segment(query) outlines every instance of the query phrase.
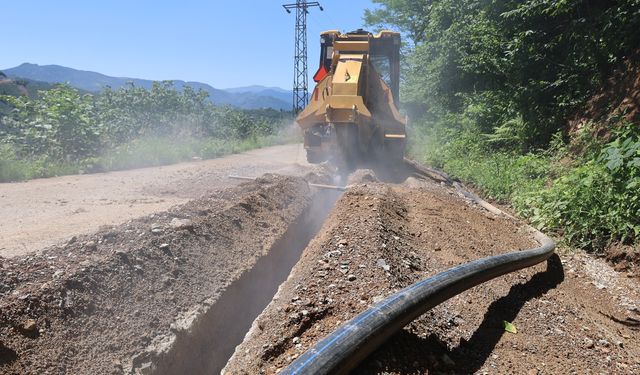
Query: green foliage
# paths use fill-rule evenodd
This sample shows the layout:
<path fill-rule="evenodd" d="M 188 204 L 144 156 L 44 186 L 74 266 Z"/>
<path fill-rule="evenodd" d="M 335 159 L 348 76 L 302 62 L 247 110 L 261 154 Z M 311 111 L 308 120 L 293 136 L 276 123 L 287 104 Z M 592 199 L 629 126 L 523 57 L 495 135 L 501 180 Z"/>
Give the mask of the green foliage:
<path fill-rule="evenodd" d="M 19 96 L 26 95 L 32 98 L 37 98 L 39 90 L 46 90 L 50 89 L 54 86 L 47 83 L 29 80 L 19 79 L 21 80 L 14 80 L 8 77 L 2 72 L 0 72 L 0 97 L 5 95 L 18 97 Z M 10 113 L 12 108 L 9 104 L 1 100 L 0 101 L 0 127 L 2 124 L 2 117 Z"/>
<path fill-rule="evenodd" d="M 273 136 L 258 137 L 254 136 L 245 139 L 195 138 L 188 138 L 177 141 L 163 137 L 153 137 L 139 138 L 110 150 L 100 157 L 87 161 L 86 169 L 90 171 L 121 170 L 142 167 L 164 165 L 189 160 L 193 157 L 198 157 L 204 159 L 214 158 L 234 153 L 243 152 L 251 149 L 273 145 L 283 141 L 281 137 Z"/>
<path fill-rule="evenodd" d="M 563 234 L 569 243 L 585 248 L 598 250 L 615 241 L 630 242 L 637 240 L 640 235 L 640 142 L 640 129 L 635 124 L 627 124 L 619 129 L 615 130 L 611 141 L 603 146 L 598 154 L 584 159 L 581 164 L 553 182 L 552 186 L 547 189 L 522 196 L 515 202 L 520 211 L 530 217 L 532 221 L 541 228 L 556 231 Z"/>
<path fill-rule="evenodd" d="M 615 241 L 632 243 L 638 240 L 640 233 L 640 128 L 637 124 L 627 123 L 614 128 L 607 143 L 598 143 L 581 135 L 576 138 L 584 140 L 583 150 L 588 150 L 579 156 L 570 153 L 559 135 L 554 140 L 552 147 L 544 151 L 523 154 L 493 149 L 489 140 L 479 132 L 472 120 L 464 115 L 450 115 L 413 135 L 412 153 L 427 163 L 443 169 L 455 177 L 470 183 L 487 196 L 503 203 L 512 203 L 517 212 L 528 218 L 538 228 L 562 235 L 565 241 L 572 245 L 591 250 L 600 250 Z M 586 127 L 582 134 L 589 134 L 592 130 Z"/>
<path fill-rule="evenodd" d="M 546 155 L 529 153 L 522 155 L 510 151 L 500 152 L 493 151 L 485 137 L 478 132 L 474 123 L 465 116 L 455 115 L 449 115 L 432 127 L 422 131 L 417 137 L 411 147 L 410 152 L 429 164 L 445 170 L 456 178 L 469 182 L 489 197 L 504 203 L 510 201 L 517 194 L 542 188 L 546 179 L 552 172 L 550 165 L 550 157 Z"/>
<path fill-rule="evenodd" d="M 24 163 L 19 163 L 16 159 L 15 153 L 11 147 L 12 146 L 0 144 L 0 181 L 9 181 L 20 180 L 23 174 L 26 169 Z"/>
<path fill-rule="evenodd" d="M 66 86 L 58 86 L 51 90 L 44 92 L 41 99 L 32 100 L 25 96 L 5 98 L 14 108 L 10 117 L 4 120 L 5 129 L 0 130 L 0 136 L 6 142 L 19 146 L 22 153 L 28 156 L 33 156 L 46 154 L 55 160 L 72 160 L 88 155 L 97 148 L 99 143 L 100 129 L 92 120 L 93 116 L 93 98 L 88 95 L 81 96 L 74 90 Z"/>
<path fill-rule="evenodd" d="M 58 162 L 52 161 L 45 156 L 41 156 L 36 158 L 25 159 L 18 156 L 12 146 L 5 144 L 0 144 L 0 182 L 15 181 L 19 181 L 37 178 L 64 175 L 77 173 L 81 170 L 81 166 L 77 164 L 68 162 Z"/>
<path fill-rule="evenodd" d="M 273 141 L 273 135 L 278 134 L 291 120 L 288 113 L 272 110 L 241 111 L 227 107 L 215 107 L 208 99 L 207 93 L 186 87 L 178 92 L 170 81 L 154 83 L 150 91 L 132 85 L 116 90 L 106 89 L 97 96 L 81 93 L 67 85 L 58 85 L 34 98 L 26 96 L 0 96 L 1 100 L 11 108 L 9 114 L 0 118 L 0 144 L 3 148 L 0 181 L 9 181 L 88 171 L 99 171 L 165 164 L 186 160 L 192 157 L 213 157 L 243 150 Z"/>
<path fill-rule="evenodd" d="M 607 78 L 614 66 L 635 51 L 640 41 L 640 0 L 610 2 L 533 0 L 523 1 L 422 0 L 416 1 L 375 0 L 382 8 L 365 12 L 365 22 L 376 27 L 397 26 L 415 42 L 415 47 L 408 57 L 409 63 L 404 72 L 403 101 L 424 103 L 429 112 L 453 111 L 459 113 L 466 111 L 468 106 L 483 106 L 488 117 L 477 118 L 482 133 L 490 133 L 496 128 L 520 136 L 518 148 L 532 149 L 547 145 L 552 135 L 562 128 L 565 118 L 587 99 L 596 87 Z M 421 116 L 425 113 L 414 113 L 412 117 Z"/>

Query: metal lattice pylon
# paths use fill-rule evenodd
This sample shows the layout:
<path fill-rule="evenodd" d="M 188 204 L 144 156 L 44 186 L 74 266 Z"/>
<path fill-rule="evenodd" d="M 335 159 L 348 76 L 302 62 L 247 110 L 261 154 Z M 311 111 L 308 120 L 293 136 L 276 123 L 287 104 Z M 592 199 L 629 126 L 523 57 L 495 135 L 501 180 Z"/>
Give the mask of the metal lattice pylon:
<path fill-rule="evenodd" d="M 306 20 L 308 12 L 308 8 L 317 7 L 322 11 L 323 9 L 319 2 L 309 2 L 297 0 L 295 4 L 284 4 L 283 6 L 288 13 L 295 9 L 296 18 L 295 31 L 294 77 L 293 90 L 293 112 L 296 114 L 305 108 L 308 101 L 308 84 L 307 61 L 307 33 Z"/>

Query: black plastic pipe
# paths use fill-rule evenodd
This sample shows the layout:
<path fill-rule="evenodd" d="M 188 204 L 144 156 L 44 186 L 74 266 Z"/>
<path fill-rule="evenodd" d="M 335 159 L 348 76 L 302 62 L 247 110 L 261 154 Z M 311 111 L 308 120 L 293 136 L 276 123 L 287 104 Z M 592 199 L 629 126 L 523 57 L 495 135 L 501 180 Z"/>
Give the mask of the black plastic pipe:
<path fill-rule="evenodd" d="M 542 233 L 531 228 L 535 238 L 541 245 L 536 248 L 488 257 L 460 265 L 416 283 L 392 295 L 344 324 L 307 351 L 281 372 L 281 374 L 345 374 L 356 366 L 390 337 L 409 323 L 435 306 L 464 291 L 496 277 L 537 264 L 547 259 L 554 253 L 555 242 Z"/>

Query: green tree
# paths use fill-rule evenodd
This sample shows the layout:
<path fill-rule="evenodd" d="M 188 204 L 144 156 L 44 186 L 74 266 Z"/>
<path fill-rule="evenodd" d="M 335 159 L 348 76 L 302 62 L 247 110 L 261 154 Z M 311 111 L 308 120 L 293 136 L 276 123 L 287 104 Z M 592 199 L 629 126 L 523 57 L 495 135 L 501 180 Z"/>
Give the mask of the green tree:
<path fill-rule="evenodd" d="M 17 97 L 7 96 L 3 98 L 14 108 L 4 122 L 0 136 L 3 142 L 10 142 L 17 146 L 20 153 L 25 156 L 46 155 L 55 160 L 73 160 L 90 155 L 95 155 L 99 150 L 101 127 L 95 122 L 93 99 L 90 95 L 81 95 L 74 89 L 67 85 L 60 85 L 42 93 L 41 99 L 33 100 L 25 96 Z"/>
<path fill-rule="evenodd" d="M 482 132 L 490 133 L 495 129 L 523 137 L 520 143 L 523 148 L 539 147 L 547 144 L 553 134 L 562 128 L 564 119 L 583 103 L 623 59 L 635 51 L 640 40 L 640 1 L 595 2 L 584 0 L 562 1 L 543 0 L 515 1 L 493 1 L 449 0 L 415 1 L 375 0 L 382 8 L 365 12 L 365 22 L 376 27 L 397 27 L 413 40 L 415 46 L 408 57 L 409 67 L 404 72 L 406 85 L 403 94 L 403 101 L 425 103 L 431 112 L 450 111 L 461 113 L 467 111 L 475 117 Z M 521 127 L 513 130 L 505 129 L 512 126 Z"/>

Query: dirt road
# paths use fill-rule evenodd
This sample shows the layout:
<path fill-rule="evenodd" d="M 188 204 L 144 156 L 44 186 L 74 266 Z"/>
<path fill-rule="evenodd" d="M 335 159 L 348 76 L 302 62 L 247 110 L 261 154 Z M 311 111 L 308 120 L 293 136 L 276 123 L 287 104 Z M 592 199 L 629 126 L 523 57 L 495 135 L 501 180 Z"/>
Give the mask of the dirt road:
<path fill-rule="evenodd" d="M 198 197 L 210 190 L 236 185 L 239 181 L 228 179 L 229 174 L 256 176 L 269 172 L 287 175 L 301 175 L 307 172 L 304 150 L 298 145 L 284 145 L 260 149 L 216 159 L 125 171 L 34 180 L 26 182 L 0 184 L 0 256 L 11 257 L 25 254 L 68 240 L 72 237 L 97 230 L 100 226 L 119 224 L 153 212 L 157 212 Z"/>

